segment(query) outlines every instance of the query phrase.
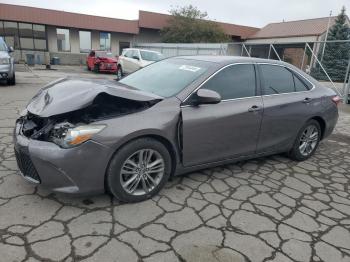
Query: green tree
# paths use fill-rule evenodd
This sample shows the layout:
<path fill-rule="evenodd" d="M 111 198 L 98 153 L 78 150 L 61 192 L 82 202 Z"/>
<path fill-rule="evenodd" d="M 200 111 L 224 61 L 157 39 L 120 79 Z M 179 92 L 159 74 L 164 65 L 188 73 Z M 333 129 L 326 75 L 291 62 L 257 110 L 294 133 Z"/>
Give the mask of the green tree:
<path fill-rule="evenodd" d="M 322 64 L 332 80 L 333 81 L 344 81 L 347 66 L 349 61 L 350 55 L 350 42 L 341 43 L 337 43 L 327 42 L 325 47 L 324 54 L 322 60 Z M 350 31 L 349 26 L 347 23 L 347 19 L 345 7 L 343 7 L 340 14 L 338 16 L 335 21 L 335 24 L 330 28 L 328 36 L 326 41 L 339 40 L 350 40 Z M 328 80 L 322 70 L 321 71 L 318 64 L 313 73 L 312 72 L 313 76 L 321 80 Z M 321 61 L 322 54 L 322 47 L 320 53 L 318 56 Z"/>
<path fill-rule="evenodd" d="M 172 17 L 168 20 L 169 25 L 161 30 L 162 41 L 169 43 L 213 43 L 224 42 L 228 41 L 228 37 L 223 30 L 217 23 L 208 20 L 208 16 L 206 12 L 202 12 L 194 6 L 190 5 L 188 6 L 180 7 L 170 10 Z"/>

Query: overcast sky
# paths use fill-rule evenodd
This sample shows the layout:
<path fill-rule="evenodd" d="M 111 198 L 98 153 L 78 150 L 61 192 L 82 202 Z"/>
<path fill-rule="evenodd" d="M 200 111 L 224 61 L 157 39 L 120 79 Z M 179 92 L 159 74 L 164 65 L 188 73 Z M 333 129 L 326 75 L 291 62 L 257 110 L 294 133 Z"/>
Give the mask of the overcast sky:
<path fill-rule="evenodd" d="M 143 10 L 163 13 L 167 13 L 173 7 L 191 4 L 208 13 L 210 19 L 219 21 L 258 27 L 262 27 L 268 23 L 273 22 L 288 21 L 292 20 L 305 19 L 328 16 L 331 9 L 336 16 L 339 13 L 342 6 L 346 6 L 348 15 L 350 12 L 350 0 L 102 0 L 98 1 L 94 0 L 0 0 L 1 3 L 16 4 L 81 13 L 103 16 L 128 19 L 138 19 L 138 10 Z"/>

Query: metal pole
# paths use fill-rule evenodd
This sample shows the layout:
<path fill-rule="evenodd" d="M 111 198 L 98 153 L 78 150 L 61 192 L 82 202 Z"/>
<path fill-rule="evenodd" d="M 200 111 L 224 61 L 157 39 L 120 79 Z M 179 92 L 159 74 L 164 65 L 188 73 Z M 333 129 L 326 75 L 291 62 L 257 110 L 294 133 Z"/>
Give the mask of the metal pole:
<path fill-rule="evenodd" d="M 349 60 L 345 76 L 343 86 L 343 91 L 345 91 L 347 79 L 349 74 L 350 68 L 350 52 L 349 54 Z"/>
<path fill-rule="evenodd" d="M 274 46 L 273 45 L 272 43 L 271 46 L 271 47 L 277 56 L 280 61 L 282 61 Z"/>
<path fill-rule="evenodd" d="M 345 87 L 343 99 L 343 103 L 346 104 L 347 104 L 349 95 L 350 83 L 350 73 L 349 75 L 348 82 L 346 86 Z"/>
<path fill-rule="evenodd" d="M 332 11 L 330 11 L 330 13 L 328 21 L 326 33 L 325 40 L 323 47 L 321 58 L 321 62 L 322 64 L 324 54 L 327 41 L 329 30 L 331 17 L 332 15 Z"/>
<path fill-rule="evenodd" d="M 249 57 L 251 57 L 250 54 L 247 49 L 244 43 L 243 46 L 245 50 Z"/>
<path fill-rule="evenodd" d="M 349 57 L 349 61 L 345 77 L 343 89 L 343 103 L 346 104 L 347 104 L 349 95 L 350 81 L 350 59 Z M 346 83 L 346 81 L 348 78 L 348 83 Z"/>
<path fill-rule="evenodd" d="M 271 43 L 269 46 L 268 59 L 270 59 L 271 49 Z"/>
<path fill-rule="evenodd" d="M 241 55 L 242 57 L 243 55 L 243 44 L 242 42 Z"/>
<path fill-rule="evenodd" d="M 300 69 L 303 70 L 304 65 L 304 61 L 306 53 L 307 48 L 305 43 L 305 46 L 302 60 L 301 67 Z"/>
<path fill-rule="evenodd" d="M 310 46 L 309 47 L 308 43 L 306 43 L 307 46 L 311 52 L 315 59 L 319 64 L 321 68 L 326 75 L 329 80 L 332 84 L 334 88 L 334 89 L 340 97 L 341 95 L 340 93 L 334 84 L 330 77 L 324 68 L 322 64 L 314 53 Z"/>

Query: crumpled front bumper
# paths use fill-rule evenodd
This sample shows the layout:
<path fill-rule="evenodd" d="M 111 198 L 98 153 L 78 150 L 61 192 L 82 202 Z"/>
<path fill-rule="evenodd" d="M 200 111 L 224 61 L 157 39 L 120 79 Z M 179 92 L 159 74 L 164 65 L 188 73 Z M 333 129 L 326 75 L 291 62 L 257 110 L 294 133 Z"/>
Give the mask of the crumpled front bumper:
<path fill-rule="evenodd" d="M 80 194 L 97 193 L 104 192 L 104 179 L 105 173 L 110 157 L 110 148 L 93 141 L 88 141 L 76 147 L 68 149 L 64 149 L 53 143 L 49 142 L 30 139 L 21 134 L 21 123 L 17 121 L 14 133 L 14 147 L 17 161 L 22 177 L 33 183 L 39 184 L 48 189 L 56 192 Z"/>

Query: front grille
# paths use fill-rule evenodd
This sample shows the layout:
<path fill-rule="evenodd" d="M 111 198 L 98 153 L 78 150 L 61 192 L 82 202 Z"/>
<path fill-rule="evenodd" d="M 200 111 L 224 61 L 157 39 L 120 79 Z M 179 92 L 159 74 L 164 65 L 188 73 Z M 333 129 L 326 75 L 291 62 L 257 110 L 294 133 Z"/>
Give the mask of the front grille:
<path fill-rule="evenodd" d="M 18 165 L 18 166 L 24 177 L 30 178 L 30 180 L 35 180 L 32 182 L 40 183 L 41 181 L 39 176 L 28 154 L 20 150 L 18 152 L 15 148 L 15 154 Z"/>

